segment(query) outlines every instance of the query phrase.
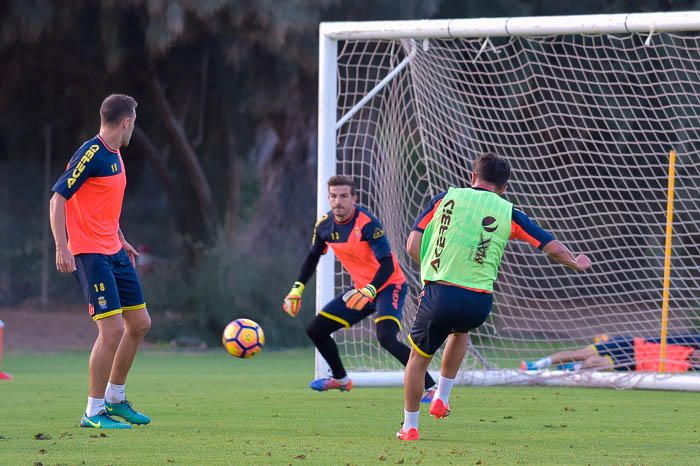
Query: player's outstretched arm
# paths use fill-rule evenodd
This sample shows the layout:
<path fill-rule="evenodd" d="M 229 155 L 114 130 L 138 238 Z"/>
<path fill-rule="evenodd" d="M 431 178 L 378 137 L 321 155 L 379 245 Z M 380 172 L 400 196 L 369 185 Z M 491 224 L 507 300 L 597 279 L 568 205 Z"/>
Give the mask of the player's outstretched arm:
<path fill-rule="evenodd" d="M 58 271 L 65 273 L 70 273 L 76 270 L 75 261 L 73 256 L 68 247 L 68 242 L 66 230 L 65 204 L 67 200 L 61 195 L 55 192 L 50 201 L 50 223 L 56 246 L 56 266 Z"/>
<path fill-rule="evenodd" d="M 302 296 L 305 286 L 304 284 L 298 281 L 295 281 L 287 295 L 285 297 L 283 304 L 283 309 L 285 313 L 292 317 L 296 317 L 301 307 L 302 301 Z"/>
<path fill-rule="evenodd" d="M 299 313 L 302 303 L 302 295 L 305 287 L 305 283 L 310 279 L 314 272 L 320 259 L 321 255 L 317 254 L 310 250 L 305 258 L 297 281 L 295 281 L 287 295 L 285 297 L 282 308 L 289 316 L 294 317 Z"/>
<path fill-rule="evenodd" d="M 564 244 L 557 240 L 553 240 L 546 244 L 543 249 L 543 252 L 549 256 L 553 260 L 563 265 L 579 272 L 582 272 L 588 269 L 592 266 L 592 262 L 587 256 L 582 254 L 575 256 Z"/>

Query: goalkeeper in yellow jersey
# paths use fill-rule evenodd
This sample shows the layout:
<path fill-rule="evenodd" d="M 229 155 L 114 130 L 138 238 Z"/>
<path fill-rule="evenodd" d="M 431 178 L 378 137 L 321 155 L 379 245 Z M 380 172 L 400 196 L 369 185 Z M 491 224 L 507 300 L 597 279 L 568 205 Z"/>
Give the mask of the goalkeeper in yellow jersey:
<path fill-rule="evenodd" d="M 353 180 L 343 176 L 332 176 L 328 182 L 330 211 L 319 219 L 315 226 L 311 246 L 304 261 L 298 278 L 284 300 L 283 310 L 293 318 L 300 310 L 304 286 L 313 274 L 321 256 L 330 247 L 352 279 L 355 286 L 325 305 L 305 330 L 315 346 L 331 368 L 332 377 L 311 381 L 310 388 L 319 391 L 334 389 L 348 392 L 353 386 L 342 363 L 337 346 L 330 334 L 342 328 L 347 329 L 374 313 L 378 343 L 406 366 L 411 350 L 396 339 L 400 329 L 403 305 L 407 291 L 406 279 L 390 246 L 380 221 L 364 208 L 356 205 L 357 197 Z M 427 372 L 423 376 L 423 402 L 430 402 L 435 392 L 435 382 Z"/>
<path fill-rule="evenodd" d="M 450 414 L 448 399 L 456 375 L 467 349 L 469 331 L 482 325 L 488 317 L 493 302 L 492 291 L 506 244 L 511 239 L 523 240 L 542 250 L 554 260 L 577 271 L 583 271 L 591 267 L 591 261 L 584 255 L 575 256 L 560 242 L 500 196 L 505 191 L 511 170 L 505 159 L 491 153 L 481 156 L 474 164 L 471 188 L 452 188 L 433 199 L 428 207 L 418 218 L 408 238 L 407 249 L 410 255 L 421 267 L 421 278 L 424 284 L 416 317 L 409 338 L 412 348 L 404 379 L 405 400 L 403 426 L 396 436 L 401 440 L 419 440 L 418 419 L 422 389 L 419 383 L 436 351 L 448 340 L 442 356 L 441 373 L 436 394 L 430 406 L 430 414 L 438 418 L 444 418 Z"/>

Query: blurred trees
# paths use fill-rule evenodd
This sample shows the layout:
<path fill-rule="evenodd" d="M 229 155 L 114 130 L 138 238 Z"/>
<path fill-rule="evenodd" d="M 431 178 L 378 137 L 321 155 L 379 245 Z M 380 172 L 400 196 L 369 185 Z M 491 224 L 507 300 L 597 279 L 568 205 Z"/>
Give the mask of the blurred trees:
<path fill-rule="evenodd" d="M 120 90 L 134 95 L 140 101 L 138 130 L 133 138 L 138 152 L 148 158 L 166 194 L 181 239 L 210 243 L 219 233 L 232 236 L 240 210 L 241 160 L 249 155 L 261 188 L 261 207 L 268 209 L 266 222 L 277 226 L 293 206 L 276 204 L 289 197 L 283 193 L 300 185 L 312 186 L 315 140 L 317 33 L 322 11 L 342 16 L 342 9 L 331 0 L 261 1 L 144 1 L 62 2 L 14 0 L 6 4 L 3 14 L 2 61 L 7 74 L 0 88 L 0 105 L 11 110 L 3 113 L 4 124 L 29 128 L 49 122 L 72 134 L 95 132 L 99 102 L 107 93 Z M 434 11 L 434 3 L 413 1 L 402 4 L 403 16 L 424 16 Z M 8 152 L 12 155 L 31 135 L 9 131 L 10 145 Z M 366 11 L 391 12 L 392 2 L 366 2 Z M 72 143 L 60 141 L 56 152 L 67 158 L 81 138 L 74 138 Z"/>
<path fill-rule="evenodd" d="M 0 3 L 0 237 L 5 248 L 0 254 L 0 305 L 36 295 L 35 279 L 42 252 L 41 233 L 49 226 L 42 212 L 51 187 L 38 180 L 43 168 L 47 127 L 51 137 L 51 179 L 57 178 L 78 144 L 98 132 L 98 106 L 107 93 L 131 93 L 139 102 L 137 127 L 130 147 L 124 150 L 129 178 L 123 225 L 128 238 L 151 243 L 158 254 L 184 258 L 165 281 L 170 289 L 194 281 L 196 273 L 218 274 L 210 259 L 235 252 L 225 266 L 262 274 L 261 264 L 287 263 L 279 279 L 292 282 L 315 216 L 315 187 L 318 25 L 320 21 L 571 14 L 692 9 L 697 1 L 636 1 L 510 0 L 449 2 L 442 0 L 163 0 L 10 0 Z M 211 294 L 229 294 L 236 284 L 227 283 L 191 298 L 186 307 L 204 309 L 199 323 L 206 326 L 206 316 L 234 306 L 268 307 L 286 292 L 284 284 L 266 283 L 268 303 L 259 303 L 265 297 L 246 295 L 237 305 L 232 298 L 204 304 Z M 63 284 L 65 279 L 52 286 L 52 296 L 60 296 Z M 175 294 L 164 291 L 162 301 Z M 207 263 L 207 273 L 197 268 Z"/>
<path fill-rule="evenodd" d="M 157 255 L 168 256 L 175 265 L 152 286 L 163 286 L 165 292 L 154 291 L 160 305 L 195 314 L 196 325 L 216 329 L 218 322 L 209 322 L 208 315 L 230 315 L 232 307 L 278 308 L 287 281 L 292 282 L 315 218 L 315 175 L 318 23 L 324 18 L 346 18 L 350 9 L 361 11 L 357 19 L 426 17 L 434 13 L 437 1 L 404 1 L 399 13 L 393 1 L 363 1 L 349 6 L 333 0 L 252 1 L 214 0 L 190 1 L 12 1 L 0 3 L 0 67 L 0 164 L 8 176 L 7 191 L 1 191 L 0 235 L 7 248 L 0 256 L 0 303 L 10 303 L 35 295 L 36 272 L 47 246 L 39 241 L 47 223 L 42 211 L 51 187 L 38 184 L 36 174 L 42 170 L 46 127 L 52 136 L 51 180 L 59 176 L 74 149 L 98 131 L 100 101 L 111 92 L 131 93 L 139 102 L 136 132 L 125 154 L 129 181 L 122 222 L 126 235 L 136 243 L 149 242 Z M 204 286 L 184 297 L 178 292 L 199 281 L 199 275 L 242 278 L 247 274 L 266 275 L 260 264 L 284 266 L 284 283 L 259 284 L 262 290 L 239 290 L 238 303 L 230 296 L 234 283 Z M 53 297 L 78 296 L 71 280 L 59 279 L 54 272 L 51 292 Z M 19 169 L 34 174 L 27 179 L 15 175 Z M 259 302 L 261 293 L 269 302 Z"/>

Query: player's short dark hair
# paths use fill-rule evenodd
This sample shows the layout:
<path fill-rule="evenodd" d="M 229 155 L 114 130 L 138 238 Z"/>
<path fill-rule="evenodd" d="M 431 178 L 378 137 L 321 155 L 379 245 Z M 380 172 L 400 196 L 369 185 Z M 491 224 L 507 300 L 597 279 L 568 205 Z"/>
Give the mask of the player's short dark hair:
<path fill-rule="evenodd" d="M 137 106 L 136 100 L 130 96 L 122 94 L 112 94 L 105 98 L 102 103 L 100 109 L 100 115 L 102 123 L 109 125 L 115 125 L 125 118 L 132 117 Z"/>
<path fill-rule="evenodd" d="M 351 189 L 351 195 L 355 195 L 355 184 L 352 178 L 346 176 L 340 175 L 335 175 L 330 177 L 328 181 L 328 187 L 341 186 L 349 186 Z"/>
<path fill-rule="evenodd" d="M 487 152 L 482 155 L 473 162 L 473 169 L 479 179 L 494 184 L 501 189 L 509 180 L 511 172 L 510 166 L 506 160 L 495 153 Z"/>

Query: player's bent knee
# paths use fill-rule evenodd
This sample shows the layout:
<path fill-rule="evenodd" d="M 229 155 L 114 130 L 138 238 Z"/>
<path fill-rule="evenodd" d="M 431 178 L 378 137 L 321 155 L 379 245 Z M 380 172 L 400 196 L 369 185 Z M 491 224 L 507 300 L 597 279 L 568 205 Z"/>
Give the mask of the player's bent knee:
<path fill-rule="evenodd" d="M 102 340 L 103 344 L 107 345 L 107 346 L 116 348 L 119 344 L 123 335 L 124 330 L 122 326 L 116 326 L 112 325 L 110 326 L 103 326 L 99 328 L 99 333 L 98 338 Z"/>
<path fill-rule="evenodd" d="M 396 337 L 399 331 L 399 327 L 394 321 L 390 320 L 382 320 L 376 323 L 376 335 L 377 339 L 382 347 L 386 348 L 391 347 L 398 341 Z"/>
<path fill-rule="evenodd" d="M 124 315 L 125 331 L 131 336 L 143 337 L 151 328 L 151 318 L 145 308 L 134 311 L 126 311 Z"/>
<path fill-rule="evenodd" d="M 139 318 L 137 322 L 133 325 L 129 326 L 129 331 L 134 334 L 142 336 L 146 334 L 150 330 L 151 326 L 151 317 L 147 314 L 145 314 Z"/>
<path fill-rule="evenodd" d="M 133 336 L 143 336 L 150 330 L 151 326 L 151 322 L 150 318 L 139 322 L 133 325 L 129 325 L 127 328 L 128 333 Z"/>
<path fill-rule="evenodd" d="M 395 345 L 398 341 L 396 337 L 396 333 L 392 332 L 382 331 L 377 330 L 377 339 L 382 347 L 386 349 L 391 348 Z"/>
<path fill-rule="evenodd" d="M 426 370 L 432 359 L 432 355 L 428 357 L 423 356 L 412 348 L 409 357 L 407 368 L 410 366 L 412 370 L 417 370 L 421 371 Z"/>
<path fill-rule="evenodd" d="M 343 325 L 322 315 L 317 315 L 309 324 L 306 328 L 306 332 L 310 339 L 314 342 L 325 340 L 327 338 L 334 332 L 343 326 Z"/>

